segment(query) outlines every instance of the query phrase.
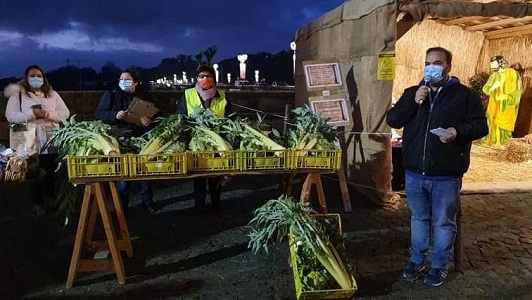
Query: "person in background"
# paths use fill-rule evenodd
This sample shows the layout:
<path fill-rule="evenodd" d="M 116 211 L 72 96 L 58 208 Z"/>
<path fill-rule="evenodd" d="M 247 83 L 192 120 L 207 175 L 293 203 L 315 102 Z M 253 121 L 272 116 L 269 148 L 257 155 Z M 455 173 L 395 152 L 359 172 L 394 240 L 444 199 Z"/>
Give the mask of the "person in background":
<path fill-rule="evenodd" d="M 405 170 L 405 189 L 411 215 L 411 236 L 410 261 L 404 270 L 403 277 L 409 281 L 416 281 L 425 267 L 428 252 L 431 244 L 430 269 L 423 282 L 431 286 L 440 286 L 447 275 L 451 257 L 451 252 L 457 230 L 456 220 L 463 174 L 468 170 L 472 141 L 484 137 L 488 132 L 487 121 L 479 95 L 469 88 L 460 83 L 458 78 L 450 76 L 452 57 L 451 52 L 441 47 L 427 49 L 425 59 L 424 78 L 419 84 L 406 89 L 400 99 L 387 113 L 387 123 L 393 128 L 403 128 L 403 163 Z"/>
<path fill-rule="evenodd" d="M 37 65 L 31 65 L 26 68 L 23 79 L 19 83 L 8 85 L 3 93 L 8 99 L 5 114 L 7 120 L 11 123 L 26 123 L 35 125 L 38 143 L 37 148 L 39 155 L 39 166 L 47 172 L 44 178 L 44 192 L 43 199 L 36 198 L 38 206 L 43 205 L 52 207 L 56 205 L 57 193 L 59 189 L 55 171 L 57 168 L 57 150 L 52 148 L 43 149 L 43 146 L 50 137 L 50 130 L 54 127 L 58 126 L 61 121 L 69 117 L 70 111 L 59 94 L 53 90 L 48 80 L 44 71 Z M 17 150 L 17 145 L 9 145 L 15 150 Z"/>
<path fill-rule="evenodd" d="M 126 111 L 135 97 L 148 101 L 152 100 L 150 94 L 142 87 L 139 76 L 135 70 L 127 69 L 120 74 L 118 87 L 104 93 L 97 107 L 95 114 L 95 118 L 107 124 L 111 125 L 115 135 L 127 137 L 136 137 L 140 136 L 149 130 L 153 124 L 152 119 L 145 117 L 141 118 L 142 127 L 125 121 Z M 142 205 L 148 212 L 152 213 L 156 211 L 153 201 L 153 196 L 152 183 L 149 181 L 140 181 L 140 196 Z M 130 181 L 120 181 L 118 184 L 118 190 L 124 211 L 127 212 L 129 205 L 129 191 Z"/>
<path fill-rule="evenodd" d="M 224 91 L 216 87 L 215 76 L 215 72 L 214 68 L 208 65 L 199 65 L 196 71 L 197 79 L 196 86 L 185 90 L 183 96 L 177 103 L 177 113 L 187 115 L 191 115 L 195 108 L 211 109 L 218 117 L 225 117 L 232 113 L 230 102 L 226 99 Z M 194 179 L 195 208 L 197 213 L 204 213 L 205 209 L 207 184 L 209 188 L 211 198 L 211 202 L 216 213 L 220 213 L 221 191 L 222 181 L 223 177 L 214 177 L 204 178 L 200 177 Z"/>
<path fill-rule="evenodd" d="M 511 138 L 515 127 L 521 95 L 522 86 L 521 77 L 515 69 L 508 67 L 508 63 L 501 54 L 491 58 L 490 63 L 490 67 L 493 72 L 488 79 L 486 83 L 483 87 L 483 92 L 490 97 L 486 113 L 488 119 L 489 135 L 482 141 L 489 146 L 493 145 L 500 146 L 504 144 L 506 140 Z"/>

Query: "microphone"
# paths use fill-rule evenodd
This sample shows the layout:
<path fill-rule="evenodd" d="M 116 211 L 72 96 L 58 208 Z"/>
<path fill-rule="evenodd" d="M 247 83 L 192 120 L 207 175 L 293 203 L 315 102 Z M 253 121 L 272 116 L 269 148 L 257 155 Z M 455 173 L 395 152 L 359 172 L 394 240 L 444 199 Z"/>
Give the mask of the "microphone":
<path fill-rule="evenodd" d="M 430 77 L 428 76 L 424 76 L 423 81 L 424 81 L 424 85 L 428 87 L 428 85 L 430 81 Z M 420 99 L 419 104 L 420 105 L 422 104 L 424 100 L 422 99 Z"/>

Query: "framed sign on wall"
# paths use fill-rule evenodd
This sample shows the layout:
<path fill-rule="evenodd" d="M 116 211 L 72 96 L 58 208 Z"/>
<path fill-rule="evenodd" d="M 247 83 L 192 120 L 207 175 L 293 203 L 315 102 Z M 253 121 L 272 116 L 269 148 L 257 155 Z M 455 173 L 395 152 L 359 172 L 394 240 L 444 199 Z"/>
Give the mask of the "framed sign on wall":
<path fill-rule="evenodd" d="M 333 99 L 309 100 L 310 105 L 313 112 L 329 119 L 328 124 L 335 126 L 344 126 L 349 124 L 349 117 L 346 105 L 346 100 L 343 98 L 335 98 Z"/>
<path fill-rule="evenodd" d="M 337 62 L 325 62 L 315 63 L 312 61 L 304 61 L 304 69 L 305 77 L 308 89 L 321 89 L 328 88 L 341 87 L 343 83 L 342 80 L 339 65 Z"/>

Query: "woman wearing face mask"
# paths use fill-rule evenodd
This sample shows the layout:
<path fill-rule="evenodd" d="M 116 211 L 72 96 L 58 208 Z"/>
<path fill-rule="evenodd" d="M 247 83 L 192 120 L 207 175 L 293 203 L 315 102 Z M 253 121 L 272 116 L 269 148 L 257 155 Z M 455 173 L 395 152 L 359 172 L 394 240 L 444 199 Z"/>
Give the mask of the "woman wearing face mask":
<path fill-rule="evenodd" d="M 201 65 L 196 69 L 197 78 L 197 82 L 194 88 L 186 89 L 182 98 L 177 104 L 177 113 L 187 115 L 191 115 L 197 107 L 204 109 L 210 109 L 219 117 L 223 117 L 231 114 L 231 105 L 225 97 L 225 93 L 222 89 L 217 89 L 215 81 L 215 71 L 213 67 L 206 65 Z M 221 186 L 222 177 L 211 177 L 207 178 L 194 178 L 195 209 L 199 213 L 205 212 L 205 204 L 207 184 L 209 187 L 211 198 L 211 202 L 216 213 L 220 212 Z"/>
<path fill-rule="evenodd" d="M 141 118 L 142 127 L 125 121 L 126 111 L 132 101 L 136 97 L 148 101 L 152 101 L 150 94 L 141 86 L 139 75 L 133 70 L 127 69 L 121 73 L 119 78 L 118 87 L 104 93 L 99 103 L 95 113 L 95 118 L 104 122 L 112 126 L 114 134 L 118 136 L 137 137 L 143 134 L 152 128 L 152 119 L 145 117 Z M 151 181 L 140 181 L 140 196 L 143 206 L 148 212 L 152 213 L 156 210 L 153 205 L 153 197 Z M 118 183 L 118 188 L 124 211 L 128 212 L 129 194 L 129 181 L 123 181 Z"/>
<path fill-rule="evenodd" d="M 55 185 L 55 170 L 57 166 L 55 149 L 41 149 L 44 144 L 50 136 L 50 129 L 58 125 L 61 120 L 69 118 L 70 112 L 60 95 L 52 89 L 44 72 L 38 65 L 32 65 L 27 67 L 22 80 L 18 83 L 9 85 L 4 91 L 4 95 L 9 98 L 7 104 L 5 114 L 7 120 L 11 123 L 27 123 L 28 128 L 35 125 L 36 137 L 39 143 L 36 145 L 39 156 L 39 166 L 47 172 L 44 181 L 45 186 L 44 195 L 47 204 L 55 204 L 54 200 L 58 189 Z M 20 150 L 20 145 L 10 145 L 10 147 L 16 150 Z M 42 199 L 36 198 L 36 204 L 42 205 Z"/>

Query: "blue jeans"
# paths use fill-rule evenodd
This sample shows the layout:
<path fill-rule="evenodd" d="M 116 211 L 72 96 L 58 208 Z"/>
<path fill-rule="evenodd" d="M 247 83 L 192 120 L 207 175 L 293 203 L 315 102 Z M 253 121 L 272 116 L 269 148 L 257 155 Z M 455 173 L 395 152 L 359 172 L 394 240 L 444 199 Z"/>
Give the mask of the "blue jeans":
<path fill-rule="evenodd" d="M 118 191 L 122 204 L 124 210 L 128 210 L 129 196 L 129 188 L 131 181 L 119 181 L 117 184 Z M 140 181 L 140 196 L 142 203 L 151 203 L 153 199 L 152 184 L 150 181 Z"/>
<path fill-rule="evenodd" d="M 447 178 L 442 180 L 428 179 L 421 178 L 421 175 L 413 175 L 407 173 L 405 177 L 405 188 L 411 215 L 411 261 L 417 264 L 421 264 L 425 262 L 430 245 L 432 235 L 431 268 L 443 268 L 447 266 L 451 259 L 451 252 L 457 231 L 456 222 L 460 193 L 462 182 L 462 178 Z"/>

